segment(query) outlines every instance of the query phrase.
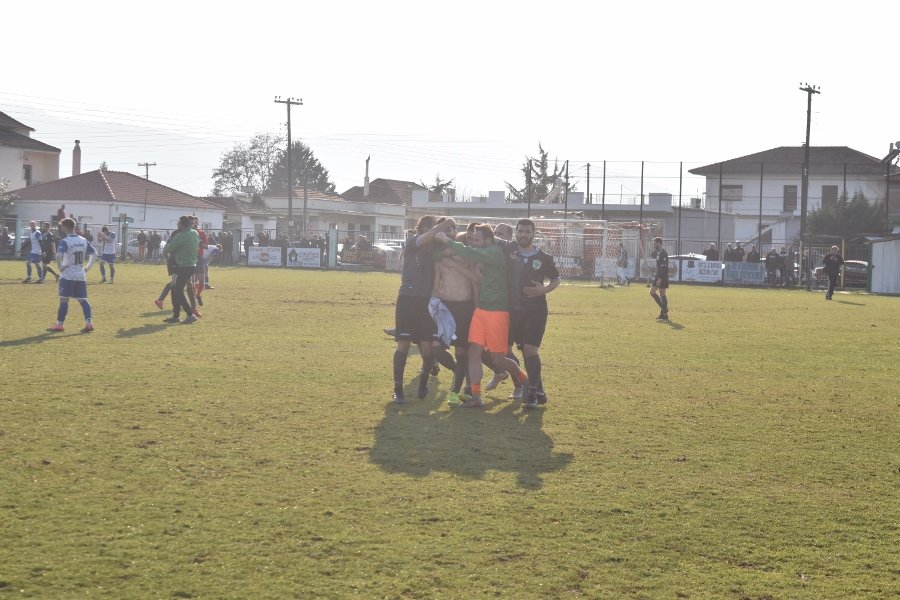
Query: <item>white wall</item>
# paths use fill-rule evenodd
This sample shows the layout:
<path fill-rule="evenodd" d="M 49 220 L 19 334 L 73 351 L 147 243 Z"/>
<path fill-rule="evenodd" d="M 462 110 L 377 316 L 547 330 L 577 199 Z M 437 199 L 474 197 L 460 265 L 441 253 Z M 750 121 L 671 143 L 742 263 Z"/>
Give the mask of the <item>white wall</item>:
<path fill-rule="evenodd" d="M 871 263 L 873 267 L 872 272 L 871 291 L 877 293 L 900 295 L 900 240 L 883 241 L 872 243 L 872 258 Z"/>
<path fill-rule="evenodd" d="M 22 149 L 14 148 L 0 147 L 0 179 L 6 179 L 10 182 L 8 187 L 9 191 L 25 187 L 25 181 L 23 177 L 23 169 L 24 153 Z"/>
<path fill-rule="evenodd" d="M 224 210 L 192 209 L 173 207 L 148 206 L 145 213 L 143 204 L 95 202 L 75 202 L 62 200 L 40 201 L 16 201 L 16 216 L 25 221 L 51 221 L 61 204 L 66 204 L 66 214 L 74 214 L 78 221 L 94 224 L 113 224 L 112 218 L 122 213 L 134 218 L 134 222 L 129 225 L 130 229 L 144 230 L 165 229 L 176 229 L 179 216 L 186 214 L 193 214 L 199 217 L 201 222 L 210 224 L 211 229 L 221 229 Z"/>
<path fill-rule="evenodd" d="M 24 153 L 24 163 L 32 165 L 32 178 L 31 185 L 55 181 L 59 179 L 59 154 L 48 152 L 36 152 L 26 150 Z"/>

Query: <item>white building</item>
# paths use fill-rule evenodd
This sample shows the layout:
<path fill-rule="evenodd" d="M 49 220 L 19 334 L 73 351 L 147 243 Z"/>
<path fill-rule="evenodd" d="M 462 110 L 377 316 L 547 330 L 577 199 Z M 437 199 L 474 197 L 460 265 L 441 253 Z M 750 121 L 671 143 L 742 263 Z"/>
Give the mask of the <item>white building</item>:
<path fill-rule="evenodd" d="M 693 169 L 689 173 L 706 177 L 706 210 L 717 213 L 720 205 L 722 213 L 734 216 L 735 227 L 734 238 L 746 243 L 756 242 L 759 235 L 761 243 L 794 244 L 799 240 L 800 229 L 802 169 L 804 161 L 804 147 L 781 147 Z M 809 157 L 807 214 L 844 198 L 851 199 L 859 192 L 871 202 L 883 200 L 886 194 L 887 168 L 879 159 L 846 147 L 809 147 Z M 892 166 L 891 173 L 897 172 L 897 168 Z"/>
<path fill-rule="evenodd" d="M 5 179 L 9 181 L 9 191 L 59 179 L 59 159 L 61 150 L 32 138 L 31 133 L 34 129 L 15 120 L 4 113 L 0 111 L 0 180 Z"/>
<path fill-rule="evenodd" d="M 204 230 L 218 230 L 222 228 L 224 210 L 220 207 L 196 197 L 162 185 L 133 174 L 125 172 L 95 170 L 85 173 L 12 191 L 17 196 L 15 217 L 21 224 L 32 220 L 55 222 L 58 208 L 64 204 L 66 215 L 72 214 L 78 223 L 93 226 L 127 221 L 129 232 L 176 229 L 179 216 L 187 214 L 197 216 Z"/>

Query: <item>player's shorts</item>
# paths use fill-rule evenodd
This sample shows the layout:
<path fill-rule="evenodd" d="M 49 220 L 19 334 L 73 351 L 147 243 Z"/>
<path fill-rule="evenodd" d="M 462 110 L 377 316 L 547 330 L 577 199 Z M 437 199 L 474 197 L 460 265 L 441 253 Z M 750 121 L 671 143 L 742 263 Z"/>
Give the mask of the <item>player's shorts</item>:
<path fill-rule="evenodd" d="M 100 256 L 100 260 L 105 262 L 111 264 L 115 263 L 115 254 L 104 254 Z"/>
<path fill-rule="evenodd" d="M 38 253 L 30 253 L 27 258 L 27 262 L 36 263 L 40 263 L 42 258 L 42 255 Z"/>
<path fill-rule="evenodd" d="M 454 318 L 456 325 L 456 329 L 455 333 L 457 337 L 453 344 L 455 346 L 461 345 L 466 346 L 468 342 L 470 327 L 474 310 L 474 301 L 450 301 L 442 300 Z"/>
<path fill-rule="evenodd" d="M 521 349 L 523 345 L 527 345 L 539 347 L 541 345 L 546 326 L 548 315 L 547 310 L 531 310 L 522 309 L 511 311 L 510 315 L 509 338 L 509 345 L 515 344 Z"/>
<path fill-rule="evenodd" d="M 669 280 L 668 273 L 664 274 L 666 275 L 661 275 L 657 274 L 653 284 L 656 288 L 663 289 L 667 289 L 669 286 Z"/>
<path fill-rule="evenodd" d="M 87 299 L 87 286 L 86 281 L 69 280 L 62 278 L 59 282 L 59 296 L 76 299 Z"/>
<path fill-rule="evenodd" d="M 52 263 L 54 259 L 53 257 L 50 257 L 46 255 L 42 255 L 41 261 L 44 265 L 48 265 Z"/>
<path fill-rule="evenodd" d="M 469 333 L 469 342 L 480 345 L 485 351 L 506 354 L 509 331 L 509 311 L 489 311 L 479 308 L 475 308 L 473 315 Z"/>
<path fill-rule="evenodd" d="M 398 295 L 395 312 L 395 338 L 399 340 L 421 342 L 434 340 L 437 332 L 436 324 L 428 311 L 429 297 L 423 297 L 403 295 Z"/>

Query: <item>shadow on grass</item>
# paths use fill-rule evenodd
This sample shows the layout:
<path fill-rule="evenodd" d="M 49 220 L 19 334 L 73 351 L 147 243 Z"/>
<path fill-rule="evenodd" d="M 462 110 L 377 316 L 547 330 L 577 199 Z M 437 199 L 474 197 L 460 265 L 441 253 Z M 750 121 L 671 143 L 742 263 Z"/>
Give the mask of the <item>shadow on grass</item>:
<path fill-rule="evenodd" d="M 839 300 L 836 302 L 843 304 L 855 306 L 866 306 L 866 304 L 864 303 L 860 303 L 843 300 Z"/>
<path fill-rule="evenodd" d="M 430 392 L 424 401 L 415 399 L 415 382 L 406 391 L 407 403 L 400 405 L 390 403 L 385 408 L 384 419 L 376 429 L 374 445 L 370 452 L 370 459 L 385 471 L 423 477 L 433 472 L 451 473 L 469 479 L 481 479 L 490 471 L 516 472 L 519 486 L 528 489 L 539 489 L 543 486 L 542 474 L 562 470 L 572 461 L 573 455 L 553 452 L 554 443 L 542 429 L 543 407 L 526 411 L 519 402 L 495 400 L 488 396 L 484 407 L 479 409 L 459 407 L 449 409 L 446 404 L 446 391 Z"/>
<path fill-rule="evenodd" d="M 121 329 L 116 332 L 115 337 L 120 338 L 129 338 L 141 335 L 154 334 L 167 328 L 171 325 L 167 323 L 160 323 L 158 324 L 148 324 L 128 329 Z"/>
<path fill-rule="evenodd" d="M 68 336 L 53 332 L 46 332 L 44 333 L 29 337 L 16 340 L 8 340 L 0 341 L 0 347 L 7 347 L 20 346 L 24 345 L 42 343 L 50 339 L 64 337 L 68 337 Z M 80 333 L 76 331 L 75 333 L 68 335 L 80 335 Z"/>
<path fill-rule="evenodd" d="M 658 322 L 665 324 L 671 327 L 672 329 L 677 330 L 682 330 L 686 327 L 676 322 L 669 320 L 659 320 Z"/>

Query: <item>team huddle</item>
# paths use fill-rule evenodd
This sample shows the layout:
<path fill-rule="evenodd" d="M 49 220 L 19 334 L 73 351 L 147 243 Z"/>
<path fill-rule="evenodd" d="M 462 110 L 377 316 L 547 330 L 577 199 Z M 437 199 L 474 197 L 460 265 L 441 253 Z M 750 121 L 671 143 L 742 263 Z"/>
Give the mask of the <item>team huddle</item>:
<path fill-rule="evenodd" d="M 451 370 L 454 376 L 447 403 L 472 407 L 483 407 L 482 391 L 483 363 L 495 373 L 483 391 L 492 391 L 502 380 L 512 377 L 515 388 L 511 398 L 523 400 L 523 407 L 533 408 L 546 402 L 539 351 L 546 326 L 548 313 L 546 296 L 560 285 L 560 275 L 552 257 L 534 246 L 535 224 L 526 218 L 517 222 L 514 241 L 499 237 L 511 237 L 512 227 L 500 225 L 494 230 L 487 224 L 470 224 L 466 231 L 457 233 L 454 219 L 425 216 L 418 221 L 414 234 L 407 239 L 404 247 L 401 285 L 396 306 L 394 333 L 397 343 L 393 361 L 394 385 L 393 402 L 405 403 L 403 381 L 409 348 L 414 341 L 418 345 L 422 360 L 417 393 L 419 400 L 427 396 L 429 378 L 437 361 Z M 512 351 L 513 344 L 523 352 L 524 370 Z M 446 349 L 451 346 L 455 347 L 455 361 Z"/>

